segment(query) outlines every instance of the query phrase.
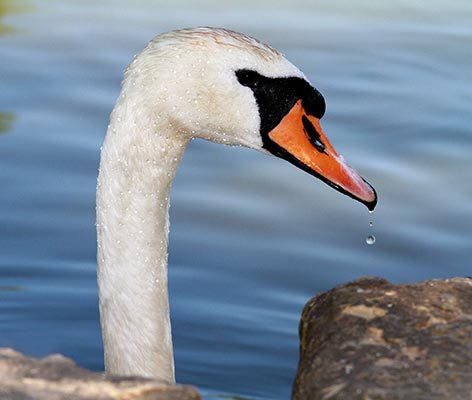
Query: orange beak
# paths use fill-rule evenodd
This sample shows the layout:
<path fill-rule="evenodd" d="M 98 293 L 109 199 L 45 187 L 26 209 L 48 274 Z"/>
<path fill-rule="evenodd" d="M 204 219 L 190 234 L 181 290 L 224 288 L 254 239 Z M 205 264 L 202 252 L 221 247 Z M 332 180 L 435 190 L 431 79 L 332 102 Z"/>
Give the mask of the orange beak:
<path fill-rule="evenodd" d="M 319 178 L 337 190 L 365 204 L 370 210 L 374 209 L 377 202 L 377 196 L 374 188 L 344 161 L 343 157 L 339 155 L 328 141 L 321 128 L 319 119 L 307 114 L 302 105 L 302 99 L 297 102 L 276 127 L 268 133 L 270 140 L 277 145 L 276 154 L 287 160 L 311 174 Z"/>

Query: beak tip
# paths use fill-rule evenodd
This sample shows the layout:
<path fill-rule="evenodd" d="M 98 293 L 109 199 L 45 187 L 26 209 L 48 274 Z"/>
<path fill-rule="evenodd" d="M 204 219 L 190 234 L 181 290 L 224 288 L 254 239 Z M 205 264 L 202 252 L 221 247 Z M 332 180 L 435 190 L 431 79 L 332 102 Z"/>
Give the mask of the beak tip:
<path fill-rule="evenodd" d="M 364 179 L 362 180 L 368 185 L 372 192 L 372 199 L 370 200 L 361 200 L 362 203 L 367 207 L 369 211 L 373 211 L 375 208 L 377 204 L 378 198 L 377 193 L 373 186 L 368 182 Z"/>

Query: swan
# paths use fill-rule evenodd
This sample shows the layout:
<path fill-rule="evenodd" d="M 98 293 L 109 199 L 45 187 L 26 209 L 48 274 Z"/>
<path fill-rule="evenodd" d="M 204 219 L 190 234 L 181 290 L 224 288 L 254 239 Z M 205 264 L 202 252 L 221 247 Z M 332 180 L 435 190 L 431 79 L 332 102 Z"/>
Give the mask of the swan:
<path fill-rule="evenodd" d="M 167 277 L 169 218 L 169 197 L 172 181 L 187 145 L 194 137 L 228 145 L 240 145 L 282 158 L 323 181 L 337 190 L 363 203 L 371 210 L 376 206 L 376 192 L 334 149 L 322 131 L 319 121 L 325 112 L 324 98 L 308 81 L 304 74 L 276 50 L 250 37 L 226 29 L 202 27 L 169 32 L 156 36 L 132 61 L 125 72 L 120 95 L 112 112 L 101 154 L 97 190 L 97 270 L 100 316 L 106 373 L 114 375 L 137 375 L 175 382 Z"/>

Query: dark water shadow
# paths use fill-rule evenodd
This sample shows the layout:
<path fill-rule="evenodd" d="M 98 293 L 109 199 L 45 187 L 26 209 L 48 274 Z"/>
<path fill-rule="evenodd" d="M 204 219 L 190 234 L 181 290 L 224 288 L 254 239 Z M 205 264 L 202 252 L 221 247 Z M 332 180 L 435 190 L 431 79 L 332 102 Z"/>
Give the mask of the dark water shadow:
<path fill-rule="evenodd" d="M 215 397 L 219 399 L 234 400 L 253 400 L 253 399 L 249 397 L 245 397 L 233 395 L 220 394 L 215 396 Z"/>

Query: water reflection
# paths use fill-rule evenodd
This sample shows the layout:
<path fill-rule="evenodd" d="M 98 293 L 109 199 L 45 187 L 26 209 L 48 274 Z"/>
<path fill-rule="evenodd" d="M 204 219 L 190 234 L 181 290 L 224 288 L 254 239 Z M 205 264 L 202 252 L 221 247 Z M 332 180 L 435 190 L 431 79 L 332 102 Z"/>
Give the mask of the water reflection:
<path fill-rule="evenodd" d="M 8 25 L 4 24 L 3 20 L 5 16 L 14 12 L 18 10 L 18 7 L 14 5 L 11 0 L 0 0 L 0 35 L 3 35 L 15 32 L 14 28 Z M 11 113 L 4 112 L 0 112 L 0 134 L 4 133 L 10 130 L 12 126 L 15 116 Z"/>
<path fill-rule="evenodd" d="M 1 112 L 0 113 L 0 134 L 6 132 L 10 130 L 15 119 L 15 115 L 13 113 Z"/>
<path fill-rule="evenodd" d="M 8 14 L 11 14 L 18 8 L 14 6 L 12 1 L 10 0 L 0 0 L 0 35 L 7 34 L 13 32 L 14 32 L 14 28 L 4 24 L 3 21 L 4 17 Z"/>
<path fill-rule="evenodd" d="M 20 292 L 24 290 L 24 288 L 20 286 L 0 286 L 0 292 Z"/>

